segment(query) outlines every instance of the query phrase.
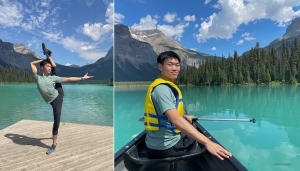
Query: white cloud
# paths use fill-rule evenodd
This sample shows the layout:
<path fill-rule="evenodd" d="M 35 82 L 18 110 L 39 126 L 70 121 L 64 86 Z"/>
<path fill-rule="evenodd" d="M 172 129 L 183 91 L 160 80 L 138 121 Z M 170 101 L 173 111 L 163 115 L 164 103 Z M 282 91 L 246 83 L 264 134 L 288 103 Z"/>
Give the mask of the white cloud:
<path fill-rule="evenodd" d="M 218 49 L 216 47 L 212 47 L 211 51 L 212 50 L 214 51 Z"/>
<path fill-rule="evenodd" d="M 79 54 L 79 56 L 86 60 L 93 60 L 93 61 L 97 60 L 102 57 L 104 57 L 107 52 L 91 51 L 88 50 L 94 49 L 94 45 L 89 44 L 91 43 L 81 41 L 76 39 L 73 37 L 66 37 L 62 39 L 61 42 L 64 48 L 66 48 L 66 49 Z"/>
<path fill-rule="evenodd" d="M 205 0 L 205 4 L 204 2 L 205 5 L 209 3 L 211 1 L 209 0 Z"/>
<path fill-rule="evenodd" d="M 197 24 L 195 24 L 195 28 L 198 28 L 200 26 Z"/>
<path fill-rule="evenodd" d="M 182 23 L 175 25 L 177 26 L 167 25 L 155 25 L 157 24 L 157 20 L 153 18 L 149 15 L 148 14 L 145 18 L 141 18 L 139 24 L 134 23 L 134 25 L 130 28 L 141 30 L 145 30 L 156 29 L 156 28 L 163 32 L 165 35 L 173 38 L 180 41 L 181 38 L 185 28 L 189 26 L 189 23 Z M 175 15 L 176 17 L 176 14 Z M 158 16 L 157 17 L 158 19 Z"/>
<path fill-rule="evenodd" d="M 173 38 L 180 41 L 181 36 L 182 38 L 182 33 L 184 32 L 184 28 L 188 27 L 189 25 L 189 23 L 182 23 L 180 24 L 179 24 L 174 27 L 170 25 L 159 25 L 156 27 L 160 30 L 166 35 L 170 37 L 175 37 Z"/>
<path fill-rule="evenodd" d="M 42 32 L 42 33 L 45 37 L 47 39 L 50 41 L 55 42 L 59 44 L 62 44 L 64 48 L 72 52 L 77 53 L 78 53 L 80 57 L 86 60 L 93 60 L 93 61 L 97 60 L 102 57 L 104 57 L 107 52 L 103 52 L 97 51 L 95 50 L 96 46 L 96 44 L 91 44 L 93 43 L 86 42 L 79 40 L 78 40 L 74 37 L 63 37 L 62 33 L 61 32 L 55 33 Z"/>
<path fill-rule="evenodd" d="M 1 3 L 0 8 L 0 25 L 2 25 L 5 27 L 9 27 L 20 26 L 23 18 L 24 18 L 23 11 L 23 5 L 16 1 L 5 0 L 1 0 L 0 3 Z"/>
<path fill-rule="evenodd" d="M 186 21 L 190 21 L 194 22 L 196 19 L 195 15 L 189 16 L 191 15 L 188 15 L 184 17 L 185 22 Z"/>
<path fill-rule="evenodd" d="M 160 16 L 156 14 L 156 15 L 153 16 L 153 18 L 158 19 L 162 18 Z"/>
<path fill-rule="evenodd" d="M 78 54 L 84 59 L 94 61 L 99 59 L 103 57 L 106 57 L 104 56 L 108 53 L 106 52 L 83 52 Z"/>
<path fill-rule="evenodd" d="M 62 38 L 61 41 L 61 42 L 64 47 L 65 48 L 73 52 L 79 52 L 84 48 L 81 48 L 87 46 L 88 43 L 75 39 L 77 38 L 71 37 L 64 37 L 66 38 Z"/>
<path fill-rule="evenodd" d="M 27 46 L 28 47 L 30 48 L 32 45 L 37 43 L 37 38 L 36 37 L 32 37 L 30 41 L 29 39 L 27 42 L 28 43 Z"/>
<path fill-rule="evenodd" d="M 20 25 L 19 26 L 26 31 L 36 34 L 40 31 L 36 29 L 45 30 L 51 30 L 55 25 L 59 24 L 57 13 L 57 11 L 61 8 L 59 7 L 52 7 L 51 4 L 51 0 L 44 0 L 36 2 L 28 1 L 26 2 L 26 6 L 22 7 L 24 8 L 24 19 Z M 50 16 L 54 16 L 51 19 Z"/>
<path fill-rule="evenodd" d="M 92 24 L 88 23 L 85 23 L 83 27 L 83 33 L 88 36 L 95 41 L 98 41 L 100 39 L 101 35 L 105 33 L 110 31 L 110 30 L 109 26 L 105 25 L 104 25 L 101 23 L 96 23 Z"/>
<path fill-rule="evenodd" d="M 251 41 L 251 40 L 255 40 L 255 38 L 253 37 L 245 37 L 244 40 Z"/>
<path fill-rule="evenodd" d="M 39 22 L 43 22 L 47 17 L 49 13 L 48 11 L 45 11 L 45 13 L 43 13 L 39 16 L 37 18 Z"/>
<path fill-rule="evenodd" d="M 105 5 L 108 5 L 113 2 L 110 0 L 101 0 L 103 1 Z"/>
<path fill-rule="evenodd" d="M 177 14 L 172 14 L 168 12 L 168 13 L 164 15 L 164 21 L 169 22 L 167 23 L 171 23 L 174 22 Z"/>
<path fill-rule="evenodd" d="M 52 42 L 61 43 L 62 37 L 62 35 L 63 37 L 62 32 L 53 33 L 47 32 L 42 31 L 41 33 L 45 36 L 45 38 Z"/>
<path fill-rule="evenodd" d="M 278 26 L 282 26 L 286 23 L 291 21 L 295 17 L 300 16 L 300 10 L 294 11 L 293 6 L 300 6 L 300 1 L 298 0 L 281 1 L 277 0 L 277 1 L 270 2 L 270 0 L 262 0 L 258 1 L 254 0 L 246 0 L 246 4 L 244 0 L 219 0 L 216 6 L 220 6 L 220 10 L 218 13 L 214 13 L 201 23 L 201 27 L 196 37 L 198 42 L 205 42 L 207 39 L 214 38 L 230 39 L 237 30 L 241 24 L 247 24 L 256 20 L 265 19 L 270 19 L 278 24 Z"/>
<path fill-rule="evenodd" d="M 196 48 L 190 48 L 190 50 L 196 51 L 198 49 Z"/>
<path fill-rule="evenodd" d="M 81 39 L 76 35 L 72 35 L 71 29 L 67 34 L 71 36 L 66 37 L 61 29 L 60 24 L 65 22 L 68 20 L 60 18 L 61 10 L 67 9 L 63 7 L 53 5 L 53 0 L 41 0 L 39 1 L 25 0 L 23 6 L 19 0 L 0 0 L 0 27 L 15 27 L 16 32 L 26 31 L 32 34 L 31 39 L 25 40 L 28 47 L 38 46 L 40 49 L 40 38 L 62 45 L 67 50 L 77 53 L 82 58 L 91 61 L 91 60 L 95 61 L 102 57 L 107 53 L 106 46 L 105 44 L 103 50 L 100 42 L 86 41 L 82 41 L 85 39 Z M 105 21 L 101 23 L 97 22 L 92 23 L 88 22 L 76 28 L 77 34 L 79 30 L 80 36 L 83 34 L 89 36 L 92 40 L 104 42 L 102 40 L 108 41 L 112 40 L 114 19 L 114 5 L 111 0 L 103 0 L 107 6 L 107 9 L 105 15 Z M 95 5 L 96 0 L 84 0 L 87 6 Z M 115 15 L 117 21 L 123 21 L 124 15 Z M 64 14 L 66 17 L 72 14 L 68 12 Z"/>
<path fill-rule="evenodd" d="M 94 4 L 95 0 L 85 0 L 86 5 L 88 6 L 92 6 Z"/>
<path fill-rule="evenodd" d="M 250 33 L 246 32 L 240 36 L 242 37 L 246 37 L 250 36 Z"/>
<path fill-rule="evenodd" d="M 133 24 L 132 28 L 142 30 L 154 29 L 156 28 L 157 20 L 155 19 L 151 19 L 153 18 L 149 15 L 148 14 L 145 18 L 141 18 L 140 21 L 140 23 L 138 24 L 134 23 L 134 26 Z"/>
<path fill-rule="evenodd" d="M 82 46 L 81 45 L 80 50 L 85 51 L 92 49 L 96 48 L 95 47 L 94 45 L 89 45 L 87 46 Z"/>
<path fill-rule="evenodd" d="M 114 23 L 122 23 L 124 18 L 125 18 L 125 16 L 119 13 L 114 13 Z"/>
<path fill-rule="evenodd" d="M 240 45 L 241 45 L 245 42 L 243 41 L 245 40 L 241 39 L 235 44 Z"/>
<path fill-rule="evenodd" d="M 44 7 L 49 8 L 50 6 L 50 4 L 51 0 L 43 0 L 39 3 L 41 3 L 41 7 Z"/>
<path fill-rule="evenodd" d="M 221 5 L 217 3 L 211 6 L 214 8 L 217 9 L 222 9 Z"/>
<path fill-rule="evenodd" d="M 114 23 L 113 24 L 114 20 L 113 22 L 114 16 L 114 4 L 112 3 L 110 3 L 107 9 L 105 16 L 107 17 L 106 22 L 110 24 L 112 27 Z"/>
<path fill-rule="evenodd" d="M 107 9 L 105 16 L 107 17 L 106 22 L 109 24 L 95 23 L 93 24 L 89 23 L 85 23 L 82 30 L 83 30 L 83 34 L 84 34 L 88 36 L 95 41 L 98 41 L 102 35 L 103 35 L 113 30 L 113 7 L 114 7 L 113 3 L 110 3 Z"/>
<path fill-rule="evenodd" d="M 255 38 L 250 36 L 250 33 L 246 32 L 240 36 L 245 38 L 243 39 L 247 41 L 255 40 Z"/>

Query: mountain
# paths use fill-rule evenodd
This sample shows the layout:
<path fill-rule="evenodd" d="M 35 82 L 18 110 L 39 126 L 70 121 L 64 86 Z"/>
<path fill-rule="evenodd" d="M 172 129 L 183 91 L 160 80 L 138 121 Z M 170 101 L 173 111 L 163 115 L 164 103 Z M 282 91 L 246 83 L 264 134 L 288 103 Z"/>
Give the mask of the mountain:
<path fill-rule="evenodd" d="M 274 40 L 267 46 L 264 48 L 267 50 L 273 46 L 278 52 L 280 52 L 282 48 L 282 38 L 283 40 L 284 38 L 288 45 L 289 50 L 290 49 L 296 37 L 299 41 L 300 37 L 300 17 L 293 19 L 291 24 L 287 27 L 286 32 L 283 36 Z"/>
<path fill-rule="evenodd" d="M 114 68 L 115 76 L 115 81 L 146 81 L 155 79 L 159 73 L 156 66 L 156 59 L 157 55 L 150 44 L 145 42 L 142 42 L 136 39 L 132 38 L 132 37 L 127 26 L 121 25 L 117 24 L 119 25 L 115 25 L 115 33 L 114 37 L 115 45 L 115 64 Z"/>
<path fill-rule="evenodd" d="M 33 51 L 32 51 L 24 45 L 22 44 L 14 44 L 7 42 L 3 42 L 0 38 L 0 63 L 2 66 L 9 67 L 22 70 L 27 69 L 25 70 L 30 70 L 30 62 L 35 60 L 42 59 Z"/>
<path fill-rule="evenodd" d="M 69 63 L 64 66 L 73 67 L 79 68 L 80 66 L 73 64 L 69 64 Z"/>
<path fill-rule="evenodd" d="M 139 30 L 133 29 L 121 24 L 117 24 L 113 27 L 115 27 L 115 65 L 115 81 L 150 81 L 156 78 L 159 74 L 157 67 L 156 59 L 158 55 L 162 52 L 166 51 L 171 50 L 175 52 L 182 58 L 181 65 L 184 68 L 195 65 L 197 67 L 203 63 L 206 58 L 210 58 L 215 57 L 207 54 L 206 54 L 187 49 L 174 40 L 170 38 L 165 35 L 160 31 L 156 29 L 152 30 Z"/>
<path fill-rule="evenodd" d="M 153 48 L 157 55 L 165 51 L 172 50 L 178 54 L 181 57 L 183 66 L 191 66 L 195 65 L 197 67 L 202 64 L 205 60 L 206 58 L 210 58 L 215 57 L 211 55 L 198 52 L 188 49 L 184 48 L 183 46 L 173 39 L 167 36 L 157 29 L 149 30 L 140 30 L 129 28 L 132 37 L 142 42 L 146 42 L 150 44 Z"/>
<path fill-rule="evenodd" d="M 0 38 L 0 66 L 8 67 L 20 70 L 26 70 L 31 71 L 30 62 L 37 60 L 42 58 L 23 44 L 14 44 L 7 42 L 3 42 Z M 80 67 L 73 67 L 61 65 L 56 63 L 59 76 L 66 77 L 80 77 L 84 75 L 88 72 L 90 76 L 91 75 L 95 77 L 90 80 L 110 80 L 112 76 L 113 66 L 113 46 L 108 52 L 105 57 L 101 58 L 94 63 L 89 65 L 87 65 Z"/>
<path fill-rule="evenodd" d="M 113 66 L 113 46 L 108 52 L 105 57 L 98 59 L 95 63 L 83 66 L 78 68 L 79 67 L 72 67 L 61 65 L 57 65 L 58 72 L 60 76 L 65 77 L 80 77 L 88 73 L 88 75 L 94 76 L 94 78 L 88 80 L 105 80 L 109 81 L 110 80 L 112 76 Z"/>

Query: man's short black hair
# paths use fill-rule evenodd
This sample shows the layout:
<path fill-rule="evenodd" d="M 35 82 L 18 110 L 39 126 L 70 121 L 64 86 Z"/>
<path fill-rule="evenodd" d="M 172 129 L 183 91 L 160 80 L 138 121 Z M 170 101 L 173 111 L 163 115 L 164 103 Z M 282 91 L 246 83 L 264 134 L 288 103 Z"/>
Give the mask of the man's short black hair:
<path fill-rule="evenodd" d="M 51 66 L 51 62 L 48 60 L 47 59 L 43 60 L 40 64 L 40 67 L 45 66 L 43 65 L 50 64 Z"/>
<path fill-rule="evenodd" d="M 163 65 L 165 60 L 168 58 L 176 58 L 179 62 L 179 64 L 181 60 L 179 55 L 173 51 L 166 51 L 161 53 L 160 53 L 158 57 L 157 58 L 157 63 L 159 63 Z"/>

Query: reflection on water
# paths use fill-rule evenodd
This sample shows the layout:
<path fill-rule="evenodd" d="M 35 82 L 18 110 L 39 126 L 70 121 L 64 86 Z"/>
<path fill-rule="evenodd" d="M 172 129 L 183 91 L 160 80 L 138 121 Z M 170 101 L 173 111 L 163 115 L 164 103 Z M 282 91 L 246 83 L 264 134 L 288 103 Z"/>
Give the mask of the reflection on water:
<path fill-rule="evenodd" d="M 299 104 L 300 100 L 300 87 L 293 85 L 289 85 L 287 86 L 220 86 L 188 87 L 183 87 L 181 88 L 188 105 L 189 112 L 192 113 L 197 112 L 197 116 L 205 116 L 213 114 L 221 116 L 226 113 L 230 113 L 230 116 L 238 118 L 240 114 L 244 114 L 247 117 L 254 117 L 260 123 L 261 120 L 267 120 L 277 125 L 299 127 L 300 123 L 300 115 L 295 114 L 300 108 Z"/>
<path fill-rule="evenodd" d="M 112 126 L 113 124 L 113 88 L 109 86 L 97 85 L 85 85 L 67 84 L 63 85 L 64 93 L 65 94 L 63 103 L 61 121 L 66 122 Z M 52 107 L 43 100 L 39 93 L 35 84 L 7 84 L 0 87 L 0 130 L 19 121 L 19 120 L 26 119 L 53 121 Z"/>
<path fill-rule="evenodd" d="M 291 170 L 298 170 L 300 167 L 300 140 L 299 136 L 300 128 L 299 117 L 300 101 L 300 87 L 295 85 L 277 86 L 269 86 L 212 86 L 190 87 L 180 87 L 187 105 L 189 113 L 197 117 L 214 118 L 236 118 L 240 119 L 249 118 L 256 118 L 257 123 L 245 122 L 225 122 L 199 121 L 213 136 L 239 160 L 251 171 L 270 170 L 268 171 Z M 125 87 L 121 91 L 115 90 L 115 152 L 129 141 L 135 135 L 143 130 L 143 124 L 137 121 L 143 114 L 144 100 L 147 89 L 135 90 L 131 89 L 127 91 Z"/>
<path fill-rule="evenodd" d="M 134 86 L 130 85 L 132 86 L 115 86 L 115 91 L 119 91 L 117 92 L 124 91 L 143 91 L 143 90 L 147 91 L 148 87 L 149 86 Z"/>

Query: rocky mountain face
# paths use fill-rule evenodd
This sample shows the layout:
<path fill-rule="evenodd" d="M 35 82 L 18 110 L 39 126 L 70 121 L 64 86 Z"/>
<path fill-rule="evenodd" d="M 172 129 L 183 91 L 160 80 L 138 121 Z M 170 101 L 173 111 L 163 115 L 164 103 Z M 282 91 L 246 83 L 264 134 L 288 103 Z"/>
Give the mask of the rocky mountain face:
<path fill-rule="evenodd" d="M 30 62 L 41 59 L 36 53 L 28 48 L 22 44 L 14 44 L 0 40 L 0 65 L 3 66 L 21 70 L 26 70 L 31 71 Z M 93 80 L 110 80 L 112 76 L 113 66 L 113 47 L 108 52 L 106 56 L 98 60 L 93 64 L 88 65 L 81 67 L 64 66 L 56 63 L 59 76 L 66 77 L 78 77 L 82 76 L 88 72 L 89 74 L 94 76 Z"/>
<path fill-rule="evenodd" d="M 138 30 L 130 28 L 129 29 L 132 37 L 142 42 L 146 42 L 150 44 L 155 52 L 158 54 L 165 51 L 172 50 L 178 54 L 181 57 L 183 66 L 191 66 L 195 65 L 197 67 L 202 64 L 205 60 L 207 58 L 215 57 L 210 55 L 198 52 L 184 48 L 183 46 L 173 39 L 165 35 L 160 31 L 158 29 L 150 30 Z"/>
<path fill-rule="evenodd" d="M 149 43 L 132 38 L 132 37 L 127 26 L 121 25 L 117 24 L 119 25 L 115 25 L 115 33 L 114 37 L 115 45 L 115 64 L 114 69 L 115 77 L 115 81 L 147 81 L 155 79 L 159 73 L 156 64 L 156 60 L 157 54 Z"/>
<path fill-rule="evenodd" d="M 3 42 L 1 39 L 0 42 L 0 63 L 2 66 L 14 68 L 19 69 L 23 69 L 30 70 L 30 62 L 35 60 L 42 59 L 33 51 L 32 51 L 22 44 L 14 44 L 7 42 Z"/>
<path fill-rule="evenodd" d="M 274 46 L 277 51 L 281 51 L 282 41 L 284 38 L 287 43 L 289 48 L 291 47 L 296 37 L 297 38 L 299 42 L 300 36 L 300 17 L 296 18 L 295 18 L 292 22 L 287 28 L 286 33 L 281 37 L 276 39 L 269 44 L 266 48 L 268 48 Z"/>
<path fill-rule="evenodd" d="M 287 38 L 290 37 L 299 35 L 300 31 L 300 17 L 297 18 L 296 17 L 288 27 L 286 31 L 286 32 L 283 37 Z"/>
<path fill-rule="evenodd" d="M 64 66 L 73 67 L 79 68 L 80 66 L 72 64 L 69 64 Z"/>
<path fill-rule="evenodd" d="M 157 56 L 162 52 L 170 50 L 174 51 L 180 56 L 182 60 L 181 65 L 184 68 L 195 65 L 197 67 L 203 63 L 207 57 L 210 58 L 215 56 L 209 55 L 190 50 L 185 48 L 174 40 L 166 36 L 160 31 L 156 29 L 152 30 L 139 30 L 133 29 L 121 24 L 115 24 L 115 30 L 115 81 L 150 81 L 156 78 L 159 74 L 157 67 L 156 60 Z"/>

